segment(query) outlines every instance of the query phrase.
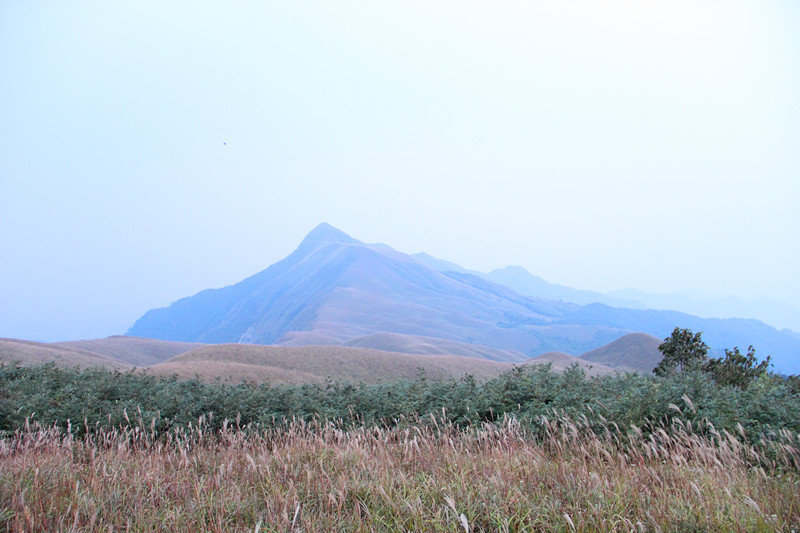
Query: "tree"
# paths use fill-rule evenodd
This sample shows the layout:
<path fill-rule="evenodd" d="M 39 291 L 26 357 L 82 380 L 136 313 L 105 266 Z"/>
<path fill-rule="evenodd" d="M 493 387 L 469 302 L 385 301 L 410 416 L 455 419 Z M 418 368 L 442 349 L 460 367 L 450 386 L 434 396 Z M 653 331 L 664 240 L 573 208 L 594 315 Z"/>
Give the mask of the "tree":
<path fill-rule="evenodd" d="M 767 372 L 770 365 L 770 355 L 763 361 L 758 363 L 753 346 L 751 344 L 746 355 L 740 353 L 738 347 L 734 347 L 733 351 L 725 349 L 725 358 L 711 359 L 703 365 L 703 370 L 710 373 L 717 385 L 730 385 L 745 389 L 754 380 Z"/>
<path fill-rule="evenodd" d="M 701 340 L 701 332 L 694 334 L 690 329 L 683 329 L 676 327 L 670 336 L 657 348 L 664 356 L 661 362 L 652 371 L 658 376 L 664 376 L 690 369 L 700 369 L 706 360 L 709 347 Z"/>

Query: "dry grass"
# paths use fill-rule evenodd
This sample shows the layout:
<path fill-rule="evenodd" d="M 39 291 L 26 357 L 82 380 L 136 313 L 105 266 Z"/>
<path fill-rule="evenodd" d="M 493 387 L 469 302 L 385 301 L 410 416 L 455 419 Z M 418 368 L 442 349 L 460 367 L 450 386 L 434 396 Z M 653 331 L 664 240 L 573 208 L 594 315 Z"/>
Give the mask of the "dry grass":
<path fill-rule="evenodd" d="M 662 343 L 661 339 L 642 333 L 630 333 L 608 344 L 582 354 L 581 358 L 591 362 L 603 364 L 620 371 L 648 374 L 652 372 L 653 368 L 662 360 L 663 354 L 658 350 L 658 346 Z"/>
<path fill-rule="evenodd" d="M 203 343 L 178 342 L 119 335 L 115 335 L 110 337 L 99 339 L 59 342 L 50 344 L 49 346 L 83 350 L 113 358 L 137 367 L 143 367 L 153 365 L 193 349 L 203 347 Z"/>
<path fill-rule="evenodd" d="M 369 349 L 335 346 L 304 346 L 298 347 L 234 344 L 206 345 L 179 355 L 163 363 L 151 367 L 146 371 L 158 375 L 176 375 L 186 378 L 197 376 L 207 380 L 218 378 L 229 381 L 248 381 L 297 384 L 308 383 L 322 383 L 329 377 L 334 380 L 370 383 L 376 383 L 401 379 L 415 379 L 422 368 L 431 379 L 458 378 L 468 373 L 481 381 L 496 377 L 514 367 L 511 363 L 504 363 L 469 357 L 444 355 L 430 356 L 394 353 Z"/>
<path fill-rule="evenodd" d="M 132 368 L 131 364 L 105 355 L 88 351 L 75 346 L 64 346 L 57 344 L 49 344 L 13 339 L 0 339 L 0 362 L 6 362 L 17 361 L 25 365 L 37 365 L 51 362 L 60 367 L 70 367 L 77 366 L 82 368 L 97 367 L 126 370 Z"/>
<path fill-rule="evenodd" d="M 401 353 L 425 355 L 453 355 L 471 357 L 501 362 L 521 363 L 529 358 L 521 352 L 509 350 L 503 350 L 475 344 L 469 344 L 448 339 L 386 332 L 382 332 L 355 338 L 343 344 L 347 346 L 365 348 Z"/>
<path fill-rule="evenodd" d="M 146 425 L 96 434 L 81 439 L 54 429 L 30 426 L 0 441 L 0 529 L 11 531 L 633 531 L 787 531 L 800 528 L 800 439 L 785 431 L 757 447 L 744 445 L 733 436 L 710 427 L 696 428 L 678 421 L 647 436 L 635 428 L 623 433 L 612 425 L 591 429 L 587 421 L 543 420 L 542 435 L 535 438 L 511 417 L 500 424 L 462 430 L 434 419 L 399 424 L 395 428 L 359 427 L 344 429 L 329 422 L 295 422 L 280 429 L 239 429 L 228 425 L 220 432 L 208 433 L 201 418 L 197 426 L 156 439 Z"/>

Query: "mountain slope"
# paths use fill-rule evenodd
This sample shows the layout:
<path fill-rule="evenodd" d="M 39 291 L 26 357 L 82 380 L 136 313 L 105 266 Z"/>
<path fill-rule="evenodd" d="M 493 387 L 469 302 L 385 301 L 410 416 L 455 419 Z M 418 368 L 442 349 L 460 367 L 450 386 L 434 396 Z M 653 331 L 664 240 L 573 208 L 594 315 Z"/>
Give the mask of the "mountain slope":
<path fill-rule="evenodd" d="M 530 273 L 520 266 L 509 266 L 502 268 L 496 269 L 484 275 L 486 279 L 508 287 L 524 295 L 585 305 L 592 303 L 603 303 L 607 305 L 618 307 L 638 307 L 639 303 L 634 300 L 612 297 L 599 292 L 574 289 L 566 286 L 550 283 L 541 278 Z"/>
<path fill-rule="evenodd" d="M 411 256 L 430 268 L 442 272 L 453 272 L 461 274 L 470 274 L 504 286 L 526 296 L 584 305 L 596 302 L 614 306 L 641 308 L 641 304 L 635 300 L 611 296 L 598 292 L 574 289 L 566 286 L 551 283 L 530 273 L 521 266 L 509 266 L 493 270 L 487 273 L 465 269 L 457 264 L 437 258 L 426 253 L 416 253 Z"/>

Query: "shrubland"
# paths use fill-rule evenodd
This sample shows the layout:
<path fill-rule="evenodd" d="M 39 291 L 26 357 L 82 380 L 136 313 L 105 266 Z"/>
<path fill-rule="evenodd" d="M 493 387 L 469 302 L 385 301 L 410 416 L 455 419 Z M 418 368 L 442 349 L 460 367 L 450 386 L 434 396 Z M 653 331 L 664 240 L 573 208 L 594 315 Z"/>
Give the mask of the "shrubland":
<path fill-rule="evenodd" d="M 626 374 L 587 378 L 578 367 L 555 373 L 547 366 L 521 366 L 493 379 L 481 383 L 469 376 L 448 380 L 430 380 L 421 375 L 417 378 L 373 385 L 329 381 L 322 385 L 292 385 L 205 383 L 198 380 L 158 378 L 133 371 L 122 372 L 97 369 L 64 369 L 49 365 L 25 367 L 13 364 L 0 365 L 0 431 L 10 432 L 31 420 L 65 429 L 70 423 L 76 433 L 128 426 L 133 416 L 152 425 L 157 434 L 190 424 L 205 415 L 209 430 L 220 429 L 225 420 L 239 420 L 242 425 L 270 426 L 293 420 L 331 419 L 353 421 L 363 424 L 392 425 L 396 419 L 433 414 L 461 426 L 492 422 L 511 414 L 532 431 L 538 430 L 540 418 L 555 412 L 577 418 L 585 416 L 590 420 L 607 420 L 625 428 L 633 425 L 646 429 L 678 413 L 688 420 L 706 420 L 718 428 L 734 432 L 740 425 L 751 437 L 781 429 L 800 433 L 800 389 L 796 381 L 765 372 L 745 387 L 717 382 L 712 375 L 699 368 L 662 376 Z"/>

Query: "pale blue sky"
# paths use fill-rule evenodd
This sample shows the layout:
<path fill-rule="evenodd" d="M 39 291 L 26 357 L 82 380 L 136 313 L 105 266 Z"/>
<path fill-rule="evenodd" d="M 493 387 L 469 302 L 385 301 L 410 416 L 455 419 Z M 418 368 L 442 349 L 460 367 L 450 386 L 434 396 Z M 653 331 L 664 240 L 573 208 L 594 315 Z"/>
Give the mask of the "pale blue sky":
<path fill-rule="evenodd" d="M 331 2 L 212 2 L 100 1 L 50 2 L 0 0 L 0 250 L 0 336 L 47 340 L 99 337 L 123 332 L 144 312 L 205 288 L 231 284 L 283 258 L 322 220 L 361 240 L 385 242 L 404 252 L 422 251 L 482 271 L 515 263 L 550 281 L 600 291 L 631 287 L 657 292 L 708 292 L 750 298 L 765 296 L 800 305 L 800 210 L 800 2 L 707 1 Z"/>

